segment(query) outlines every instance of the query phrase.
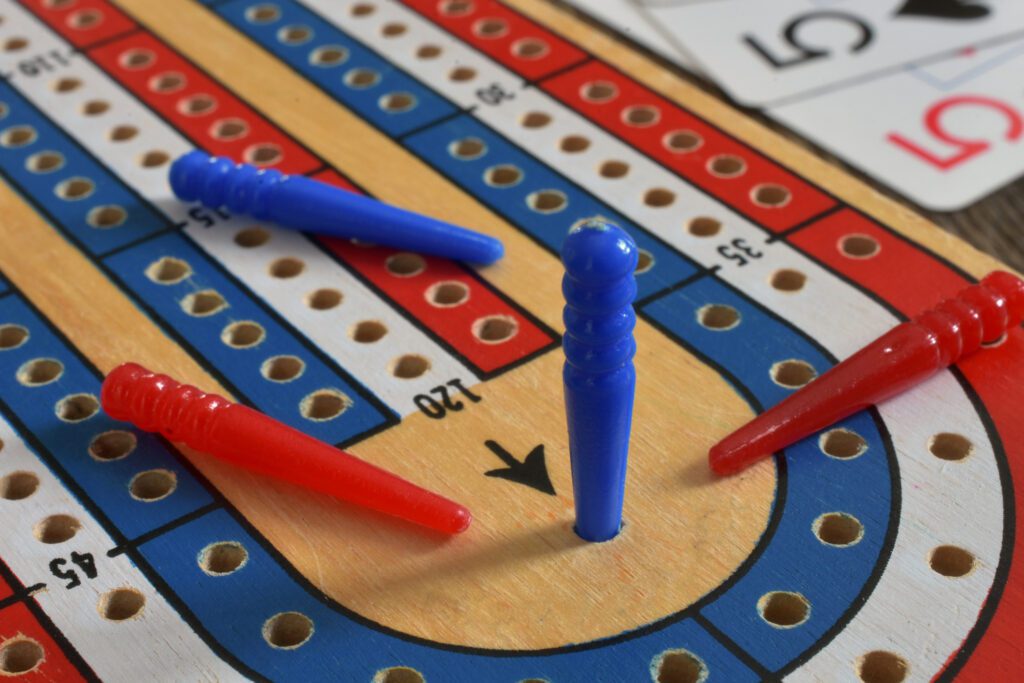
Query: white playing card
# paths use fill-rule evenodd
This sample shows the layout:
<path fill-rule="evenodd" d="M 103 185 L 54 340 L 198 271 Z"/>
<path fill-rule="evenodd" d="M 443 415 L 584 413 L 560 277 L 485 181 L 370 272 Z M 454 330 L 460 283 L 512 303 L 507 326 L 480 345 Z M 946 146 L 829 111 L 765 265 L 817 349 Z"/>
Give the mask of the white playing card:
<path fill-rule="evenodd" d="M 966 52 L 943 62 L 916 67 L 822 96 L 772 108 L 766 113 L 925 207 L 946 212 L 963 208 L 1024 173 L 1024 41 Z"/>
<path fill-rule="evenodd" d="M 719 0 L 715 2 L 667 6 L 649 6 L 647 10 L 698 61 L 704 71 L 736 99 L 749 106 L 775 105 L 894 71 L 907 64 L 952 57 L 962 48 L 1024 38 L 1024 0 Z"/>

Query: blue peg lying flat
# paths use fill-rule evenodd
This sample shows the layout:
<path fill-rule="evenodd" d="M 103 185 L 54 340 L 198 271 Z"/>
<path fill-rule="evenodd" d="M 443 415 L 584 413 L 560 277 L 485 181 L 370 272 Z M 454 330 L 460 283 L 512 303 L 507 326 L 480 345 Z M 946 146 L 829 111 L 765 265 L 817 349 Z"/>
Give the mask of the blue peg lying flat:
<path fill-rule="evenodd" d="M 636 320 L 632 304 L 637 292 L 634 272 L 638 261 L 638 250 L 632 238 L 619 227 L 596 218 L 580 222 L 572 228 L 562 248 L 562 259 L 566 269 L 562 287 L 565 298 L 563 348 L 566 359 L 563 373 L 576 518 L 576 533 L 585 540 L 596 542 L 612 539 L 618 532 L 621 524 L 636 376 L 632 360 L 636 350 L 632 333 Z"/>
<path fill-rule="evenodd" d="M 367 242 L 473 263 L 490 264 L 501 258 L 505 249 L 498 239 L 404 210 L 301 176 L 290 176 L 273 169 L 262 169 L 192 150 L 175 160 L 170 169 L 170 184 L 176 196 L 184 201 L 197 201 L 210 208 L 224 207 L 233 212 L 272 222 L 279 226 L 343 238 L 354 238 Z"/>

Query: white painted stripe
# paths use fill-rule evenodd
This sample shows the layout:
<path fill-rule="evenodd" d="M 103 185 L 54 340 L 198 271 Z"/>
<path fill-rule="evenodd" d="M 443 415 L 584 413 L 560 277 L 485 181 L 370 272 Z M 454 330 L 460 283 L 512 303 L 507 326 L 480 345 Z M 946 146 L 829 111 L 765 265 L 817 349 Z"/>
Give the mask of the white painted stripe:
<path fill-rule="evenodd" d="M 29 472 L 39 479 L 38 490 L 22 500 L 0 499 L 0 557 L 26 586 L 44 582 L 47 586 L 33 595 L 45 612 L 101 679 L 113 681 L 173 680 L 188 681 L 233 681 L 246 679 L 218 657 L 169 604 L 124 554 L 111 558 L 105 553 L 116 545 L 112 539 L 25 444 L 7 421 L 0 417 L 0 479 L 15 472 Z M 117 588 L 133 588 L 146 598 L 139 616 L 119 621 L 102 618 L 99 606 L 102 595 Z M 69 515 L 82 525 L 70 539 L 60 543 L 43 543 L 33 532 L 41 521 L 53 515 Z M 70 561 L 58 566 L 59 571 L 76 570 L 81 584 L 69 589 L 64 586 L 71 581 L 50 574 L 50 562 L 61 557 L 67 560 L 72 552 L 90 554 L 95 562 L 96 578 L 90 579 Z"/>
<path fill-rule="evenodd" d="M 129 185 L 175 222 L 188 221 L 186 232 L 204 250 L 400 415 L 418 412 L 412 398 L 450 380 L 459 378 L 466 387 L 478 383 L 473 373 L 300 233 L 269 228 L 273 239 L 256 250 L 239 248 L 232 239 L 239 230 L 255 225 L 243 217 L 234 217 L 209 229 L 188 217 L 190 207 L 174 198 L 167 180 L 167 165 L 147 169 L 138 162 L 148 152 L 159 149 L 174 158 L 192 149 L 190 143 L 83 55 L 69 56 L 69 65 L 58 72 L 33 78 L 15 74 L 12 84 Z M 54 50 L 70 53 L 70 46 L 12 0 L 1 0 L 0 11 L 8 20 L 0 24 L 0 40 L 16 35 L 28 38 L 32 54 Z M 396 378 L 390 369 L 394 360 L 407 353 L 428 357 L 431 368 L 418 378 Z M 375 343 L 355 343 L 348 332 L 361 320 L 380 321 L 388 330 L 386 337 Z M 321 288 L 339 289 L 344 298 L 341 305 L 329 310 L 314 310 L 305 304 L 307 294 Z M 303 260 L 306 268 L 298 278 L 282 279 L 269 276 L 268 265 L 282 256 Z M 108 133 L 115 125 L 130 123 L 141 131 L 134 139 L 119 142 L 111 139 Z M 57 78 L 74 76 L 84 84 L 72 92 L 57 92 L 51 85 Z M 85 101 L 104 100 L 111 106 L 101 114 L 88 117 L 81 112 Z M 12 70 L 18 59 L 0 52 L 0 68 Z"/>

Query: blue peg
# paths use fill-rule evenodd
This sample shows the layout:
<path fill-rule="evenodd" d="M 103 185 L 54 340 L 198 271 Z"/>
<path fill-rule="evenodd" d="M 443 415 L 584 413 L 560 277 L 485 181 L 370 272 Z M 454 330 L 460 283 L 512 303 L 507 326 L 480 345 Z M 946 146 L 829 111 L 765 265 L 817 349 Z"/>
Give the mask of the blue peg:
<path fill-rule="evenodd" d="M 230 211 L 275 223 L 279 226 L 343 238 L 354 238 L 367 242 L 474 263 L 489 264 L 501 258 L 504 250 L 501 242 L 494 238 L 379 202 L 375 200 L 301 176 L 290 176 L 273 169 L 261 169 L 245 164 L 236 164 L 230 159 L 211 156 L 197 150 L 185 154 L 175 160 L 170 169 L 170 184 L 176 196 L 185 201 L 197 201 L 210 208 L 226 207 Z"/>
<path fill-rule="evenodd" d="M 618 533 L 621 523 L 636 375 L 632 360 L 637 348 L 632 333 L 636 320 L 632 304 L 637 292 L 634 272 L 638 261 L 638 250 L 632 238 L 620 228 L 599 218 L 582 221 L 572 228 L 562 248 L 562 259 L 566 269 L 562 287 L 566 302 L 563 319 L 566 329 L 562 344 L 566 360 L 563 374 L 576 519 L 576 533 L 588 542 L 608 541 Z"/>

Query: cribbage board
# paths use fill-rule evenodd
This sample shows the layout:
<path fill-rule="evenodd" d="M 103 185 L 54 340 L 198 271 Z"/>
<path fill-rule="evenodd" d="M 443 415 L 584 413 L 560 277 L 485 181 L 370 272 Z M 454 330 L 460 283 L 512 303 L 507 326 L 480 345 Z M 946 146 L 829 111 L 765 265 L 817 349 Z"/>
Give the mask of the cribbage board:
<path fill-rule="evenodd" d="M 190 0 L 0 0 L 0 457 L 0 674 L 18 680 L 294 680 L 380 683 L 634 681 L 1016 681 L 1024 672 L 1019 633 L 1024 600 L 1016 486 L 1024 475 L 1024 340 L 1020 329 L 912 392 L 845 421 L 736 477 L 716 480 L 705 465 L 710 444 L 887 329 L 998 265 L 552 6 L 533 0 L 235 0 L 201 3 Z M 591 545 L 575 537 L 561 383 L 559 246 L 573 222 L 597 214 L 621 224 L 638 242 L 638 390 L 623 532 L 611 542 Z M 107 419 L 96 402 L 102 374 L 128 359 L 229 396 L 469 506 L 476 518 L 469 532 L 450 540 L 230 466 Z M 319 179 L 496 235 L 507 244 L 506 259 L 483 269 L 368 245 L 291 233 L 174 200 L 166 180 L 168 161 L 193 147 Z"/>

